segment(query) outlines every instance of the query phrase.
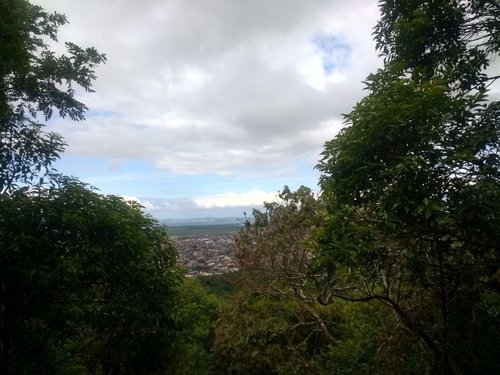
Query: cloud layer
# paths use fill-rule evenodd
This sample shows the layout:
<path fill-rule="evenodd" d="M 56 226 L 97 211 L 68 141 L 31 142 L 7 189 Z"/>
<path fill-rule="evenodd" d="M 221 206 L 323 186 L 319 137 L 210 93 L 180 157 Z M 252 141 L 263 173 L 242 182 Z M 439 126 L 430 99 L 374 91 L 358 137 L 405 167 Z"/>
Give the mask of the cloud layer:
<path fill-rule="evenodd" d="M 258 207 L 264 202 L 272 202 L 277 200 L 277 193 L 275 192 L 267 193 L 257 189 L 254 189 L 249 192 L 239 193 L 229 192 L 213 195 L 215 196 L 209 196 L 197 197 L 193 199 L 195 205 L 200 208 L 227 207 Z"/>
<path fill-rule="evenodd" d="M 92 45 L 108 55 L 108 64 L 99 68 L 95 94 L 83 98 L 90 108 L 85 124 L 73 126 L 62 122 L 52 125 L 64 135 L 69 144 L 67 155 L 105 158 L 110 164 L 141 160 L 179 174 L 214 174 L 226 176 L 276 176 L 293 174 L 296 163 L 305 161 L 313 167 L 324 142 L 332 138 L 341 126 L 341 114 L 349 111 L 362 94 L 360 81 L 379 65 L 370 35 L 378 15 L 376 0 L 338 1 L 267 0 L 245 1 L 219 0 L 195 0 L 99 1 L 37 0 L 46 9 L 66 13 L 71 24 L 61 28 L 60 41 L 70 40 L 82 45 Z"/>

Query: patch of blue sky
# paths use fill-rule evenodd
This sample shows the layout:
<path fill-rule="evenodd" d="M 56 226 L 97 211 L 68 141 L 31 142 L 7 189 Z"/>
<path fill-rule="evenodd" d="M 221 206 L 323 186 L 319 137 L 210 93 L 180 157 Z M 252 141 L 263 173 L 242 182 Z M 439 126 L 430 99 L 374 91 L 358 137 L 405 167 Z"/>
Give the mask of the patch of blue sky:
<path fill-rule="evenodd" d="M 106 187 L 111 187 L 115 185 L 128 184 L 136 180 L 141 180 L 143 176 L 147 174 L 149 168 L 148 163 L 140 162 L 121 162 L 111 163 L 104 159 L 97 157 L 80 157 L 63 155 L 61 159 L 56 162 L 55 166 L 58 171 L 68 175 L 76 176 L 84 182 L 88 183 L 102 190 L 107 190 Z M 114 194 L 114 192 L 103 191 L 110 194 Z"/>
<path fill-rule="evenodd" d="M 323 69 L 327 75 L 331 74 L 334 70 L 342 67 L 346 65 L 351 51 L 351 46 L 346 43 L 340 38 L 338 36 L 326 34 L 319 34 L 314 37 L 312 41 L 313 43 L 320 52 L 323 60 Z"/>
<path fill-rule="evenodd" d="M 111 117 L 116 117 L 120 115 L 116 112 L 107 110 L 94 110 L 90 109 L 85 113 L 85 117 L 88 119 L 96 118 Z"/>
<path fill-rule="evenodd" d="M 284 185 L 288 185 L 291 189 L 296 189 L 301 185 L 305 185 L 315 189 L 318 175 L 308 164 L 300 167 L 291 174 L 279 177 L 239 178 L 233 176 L 205 175 L 187 175 L 175 174 L 167 170 L 155 168 L 147 161 L 131 161 L 113 164 L 103 159 L 96 157 L 83 157 L 65 156 L 54 165 L 58 171 L 67 175 L 74 176 L 96 188 L 103 193 L 110 194 L 132 196 L 139 198 L 155 197 L 164 199 L 191 198 L 199 196 L 205 196 L 216 195 L 222 192 L 244 193 L 256 188 L 266 192 L 276 192 L 282 189 Z"/>
<path fill-rule="evenodd" d="M 153 168 L 149 162 L 143 161 L 129 161 L 110 163 L 109 161 L 96 157 L 79 157 L 65 156 L 55 164 L 56 169 L 64 174 L 76 176 L 82 181 L 94 186 L 106 194 L 114 194 L 141 197 L 146 196 L 156 196 L 163 197 L 167 196 L 173 198 L 181 196 L 189 190 L 189 186 L 198 181 L 192 181 L 192 176 L 181 176 L 173 174 L 165 170 L 160 170 Z"/>

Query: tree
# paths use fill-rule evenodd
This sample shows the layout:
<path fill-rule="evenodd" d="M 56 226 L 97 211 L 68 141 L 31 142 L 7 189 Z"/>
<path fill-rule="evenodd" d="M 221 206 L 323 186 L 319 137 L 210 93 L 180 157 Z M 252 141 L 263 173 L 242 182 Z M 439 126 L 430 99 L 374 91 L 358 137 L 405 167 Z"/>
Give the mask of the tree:
<path fill-rule="evenodd" d="M 48 48 L 47 39 L 57 42 L 57 32 L 59 27 L 67 23 L 65 16 L 57 13 L 50 14 L 24 0 L 0 0 L 0 194 L 10 193 L 20 186 L 38 184 L 43 181 L 38 178 L 53 174 L 52 164 L 63 150 L 65 143 L 58 134 L 44 131 L 44 125 L 36 122 L 40 115 L 46 120 L 50 119 L 55 112 L 62 118 L 67 116 L 74 121 L 83 120 L 86 106 L 75 98 L 77 87 L 92 93 L 92 81 L 96 78 L 94 68 L 106 60 L 104 55 L 99 53 L 93 48 L 84 49 L 72 43 L 66 43 L 67 55 L 58 56 Z"/>
<path fill-rule="evenodd" d="M 281 373 L 308 372 L 313 359 L 329 346 L 337 342 L 338 321 L 331 308 L 322 306 L 316 300 L 317 291 L 315 277 L 308 272 L 313 256 L 313 246 L 309 242 L 314 232 L 321 223 L 321 204 L 310 189 L 303 186 L 293 193 L 286 185 L 276 202 L 264 203 L 264 211 L 254 210 L 251 218 L 235 237 L 236 248 L 235 255 L 239 266 L 238 280 L 242 290 L 222 312 L 216 327 L 214 347 L 216 354 L 225 362 L 230 363 L 228 370 L 237 373 Z"/>
<path fill-rule="evenodd" d="M 231 298 L 228 304 L 223 307 L 215 326 L 215 335 L 213 349 L 220 368 L 219 373 L 244 374 L 291 374 L 308 373 L 309 363 L 314 356 L 319 353 L 322 347 L 321 338 L 307 325 L 302 324 L 307 317 L 302 315 L 300 304 L 293 300 L 264 295 L 253 295 L 247 290 L 243 290 Z"/>
<path fill-rule="evenodd" d="M 497 372 L 498 368 L 491 351 L 481 352 L 474 349 L 487 347 L 499 329 L 498 310 L 498 291 L 500 207 L 500 103 L 487 101 L 487 87 L 496 77 L 489 77 L 484 73 L 492 55 L 500 50 L 498 17 L 500 10 L 497 1 L 388 1 L 380 1 L 382 16 L 375 30 L 377 46 L 385 60 L 384 68 L 369 76 L 366 83 L 369 93 L 346 117 L 346 127 L 332 140 L 326 143 L 318 169 L 322 172 L 320 182 L 328 214 L 327 224 L 321 237 L 318 264 L 325 277 L 322 301 L 327 303 L 336 298 L 357 302 L 378 301 L 396 315 L 398 326 L 420 340 L 424 349 L 434 357 L 430 368 L 443 373 L 465 373 Z M 496 306 L 487 313 L 483 308 L 485 301 Z"/>
<path fill-rule="evenodd" d="M 106 59 L 93 48 L 83 49 L 72 43 L 66 43 L 67 55 L 58 56 L 45 44 L 48 39 L 56 41 L 58 27 L 67 22 L 65 16 L 57 13 L 50 14 L 24 0 L 0 0 L 0 327 L 0 373 L 47 373 L 152 374 L 164 372 L 169 362 L 176 333 L 176 316 L 177 290 L 181 277 L 177 267 L 175 249 L 169 241 L 164 227 L 141 211 L 141 207 L 117 197 L 98 194 L 77 181 L 55 174 L 52 165 L 66 146 L 60 135 L 45 131 L 43 124 L 36 122 L 40 115 L 46 122 L 55 114 L 78 121 L 84 119 L 85 105 L 76 99 L 77 89 L 90 92 L 95 77 L 94 68 Z M 44 177 L 49 177 L 50 185 L 44 184 Z"/>
<path fill-rule="evenodd" d="M 48 373 L 92 373 L 115 374 L 139 373 L 150 374 L 159 372 L 168 365 L 176 332 L 175 313 L 177 288 L 180 281 L 180 273 L 176 266 L 176 254 L 173 245 L 169 242 L 165 228 L 141 212 L 140 207 L 113 196 L 105 196 L 91 191 L 80 184 L 71 181 L 56 189 L 43 189 L 29 195 L 17 194 L 0 197 L 0 286 L 0 373 L 38 372 L 41 368 Z"/>
<path fill-rule="evenodd" d="M 293 300 L 299 302 L 305 316 L 309 316 L 312 321 L 304 321 L 304 325 L 316 324 L 318 329 L 327 341 L 334 343 L 336 340 L 324 322 L 317 310 L 316 292 L 314 275 L 309 272 L 310 264 L 313 258 L 313 247 L 310 242 L 313 233 L 321 225 L 321 204 L 309 188 L 302 186 L 295 192 L 290 191 L 286 185 L 279 195 L 279 202 L 265 203 L 265 213 L 258 210 L 253 210 L 253 222 L 247 221 L 245 228 L 240 231 L 236 237 L 236 258 L 240 269 L 241 281 L 254 292 L 261 294 L 270 295 L 287 300 Z"/>
<path fill-rule="evenodd" d="M 220 300 L 208 289 L 203 286 L 197 278 L 185 278 L 179 292 L 179 302 L 176 311 L 176 319 L 179 331 L 176 337 L 173 352 L 174 359 L 168 367 L 168 373 L 180 374 L 195 374 L 206 375 L 220 373 L 215 368 L 215 360 L 212 352 L 214 335 L 214 324 L 219 314 L 219 310 L 222 299 Z"/>

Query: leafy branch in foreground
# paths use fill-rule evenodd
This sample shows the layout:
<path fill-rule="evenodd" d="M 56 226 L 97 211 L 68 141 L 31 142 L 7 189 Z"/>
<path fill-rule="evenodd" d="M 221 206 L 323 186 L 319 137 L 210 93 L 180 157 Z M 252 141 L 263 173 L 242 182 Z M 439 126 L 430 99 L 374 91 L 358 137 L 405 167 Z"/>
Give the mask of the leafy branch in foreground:
<path fill-rule="evenodd" d="M 494 341 L 492 332 L 498 332 L 499 322 L 494 317 L 500 306 L 488 311 L 483 309 L 485 301 L 498 292 L 500 205 L 500 103 L 488 101 L 487 82 L 496 78 L 484 75 L 493 53 L 500 51 L 499 38 L 498 9 L 492 1 L 388 1 L 380 1 L 382 15 L 375 31 L 375 39 L 385 61 L 384 68 L 369 76 L 366 83 L 369 93 L 345 118 L 346 126 L 334 139 L 326 143 L 320 164 L 322 196 L 327 206 L 327 223 L 319 240 L 318 267 L 325 275 L 321 299 L 325 304 L 336 299 L 359 302 L 377 301 L 395 314 L 396 325 L 421 341 L 423 351 L 432 355 L 427 371 L 446 373 L 498 372 L 498 363 L 488 348 Z"/>
<path fill-rule="evenodd" d="M 56 113 L 60 117 L 78 121 L 83 119 L 87 107 L 75 97 L 79 88 L 92 93 L 92 83 L 96 77 L 94 69 L 100 64 L 106 61 L 105 55 L 99 53 L 93 48 L 82 48 L 72 43 L 66 43 L 67 54 L 58 56 L 49 49 L 48 41 L 56 42 L 58 28 L 68 22 L 64 15 L 56 13 L 51 14 L 25 0 L 0 0 L 0 194 L 9 194 L 22 186 L 36 185 L 43 182 L 42 177 L 54 177 L 55 171 L 50 167 L 64 149 L 65 143 L 58 134 L 44 131 L 45 125 L 36 121 L 40 114 L 46 122 Z"/>

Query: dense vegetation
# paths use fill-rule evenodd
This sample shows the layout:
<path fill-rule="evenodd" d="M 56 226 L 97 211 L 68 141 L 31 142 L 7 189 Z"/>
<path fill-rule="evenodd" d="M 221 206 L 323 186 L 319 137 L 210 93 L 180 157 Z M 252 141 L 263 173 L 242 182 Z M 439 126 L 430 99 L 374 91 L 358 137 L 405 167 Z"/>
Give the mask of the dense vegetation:
<path fill-rule="evenodd" d="M 83 120 L 86 106 L 74 98 L 76 86 L 90 92 L 96 65 L 105 61 L 105 57 L 92 48 L 84 49 L 67 42 L 67 55 L 58 56 L 49 50 L 45 38 L 56 40 L 58 27 L 66 22 L 64 15 L 47 13 L 23 0 L 1 0 L 0 5 L 0 221 L 0 374 L 50 373 L 150 374 L 163 372 L 171 361 L 175 339 L 179 331 L 176 315 L 181 274 L 176 265 L 175 249 L 168 239 L 165 228 L 143 213 L 139 207 L 112 196 L 105 196 L 92 191 L 82 183 L 56 173 L 51 166 L 66 145 L 60 135 L 45 131 L 44 124 L 37 122 L 37 116 L 49 120 L 54 113 L 75 120 Z"/>
<path fill-rule="evenodd" d="M 392 327 L 406 330 L 421 346 L 421 352 L 430 358 L 424 362 L 426 370 L 447 373 L 487 373 L 499 371 L 490 348 L 498 334 L 498 315 L 498 283 L 500 231 L 500 103 L 487 101 L 487 87 L 498 77 L 489 77 L 485 72 L 491 57 L 500 51 L 500 5 L 494 1 L 385 1 L 381 3 L 382 16 L 375 30 L 377 46 L 385 59 L 385 67 L 369 77 L 366 83 L 369 93 L 346 118 L 346 126 L 336 138 L 326 144 L 319 168 L 322 172 L 321 183 L 328 217 L 320 241 L 319 264 L 329 273 L 321 300 L 376 301 L 397 317 Z"/>
<path fill-rule="evenodd" d="M 198 278 L 183 278 L 165 228 L 134 205 L 116 197 L 98 194 L 79 181 L 58 174 L 51 166 L 66 146 L 61 136 L 47 131 L 37 117 L 49 120 L 54 113 L 72 120 L 83 120 L 86 106 L 74 98 L 75 86 L 91 92 L 95 66 L 106 61 L 103 54 L 68 43 L 66 55 L 58 56 L 49 50 L 44 38 L 56 39 L 58 27 L 67 21 L 62 14 L 49 14 L 24 0 L 0 0 L 0 373 L 111 374 L 423 374 L 500 374 L 498 339 L 500 335 L 500 103 L 488 99 L 488 86 L 499 77 L 487 76 L 489 62 L 500 52 L 500 6 L 496 0 L 380 1 L 381 17 L 373 33 L 385 66 L 366 79 L 367 94 L 345 118 L 345 128 L 325 145 L 319 166 L 321 192 L 318 196 L 305 186 L 291 192 L 286 186 L 275 203 L 266 203 L 263 211 L 256 210 L 235 237 L 239 273 Z"/>

